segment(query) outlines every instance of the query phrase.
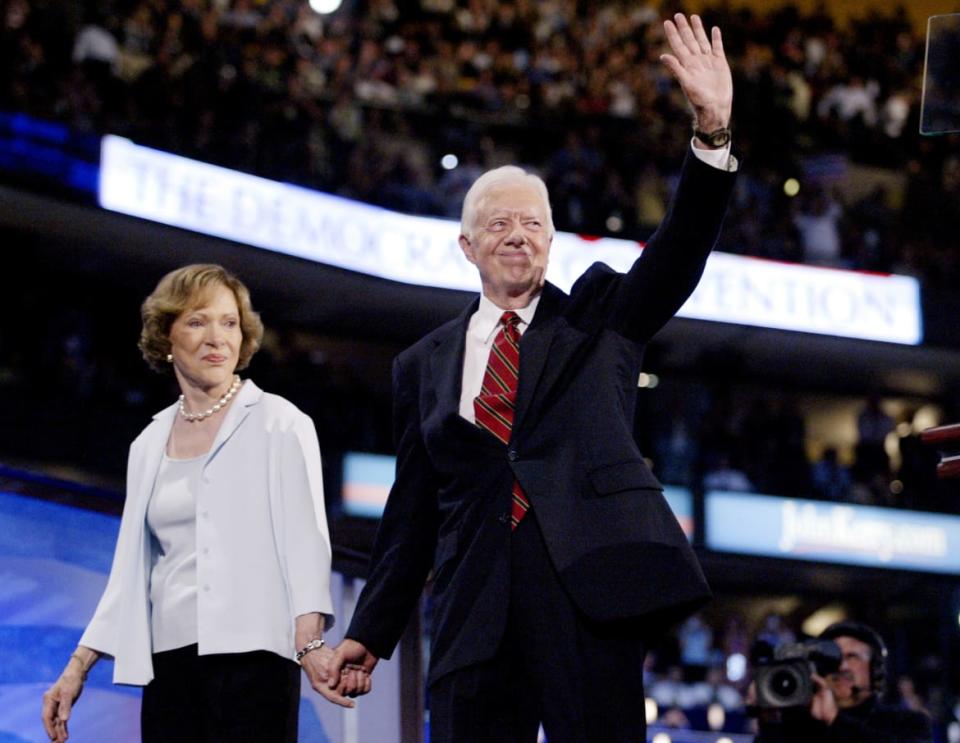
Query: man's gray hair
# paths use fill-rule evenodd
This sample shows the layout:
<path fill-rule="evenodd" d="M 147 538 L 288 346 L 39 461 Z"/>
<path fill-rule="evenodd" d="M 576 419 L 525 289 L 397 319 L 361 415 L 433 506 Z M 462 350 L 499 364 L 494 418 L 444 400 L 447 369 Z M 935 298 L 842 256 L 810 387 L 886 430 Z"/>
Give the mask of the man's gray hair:
<path fill-rule="evenodd" d="M 545 182 L 538 176 L 514 165 L 506 165 L 485 172 L 472 184 L 465 196 L 462 209 L 461 224 L 461 233 L 472 240 L 478 216 L 482 211 L 484 200 L 493 188 L 510 183 L 519 183 L 532 185 L 539 193 L 544 204 L 549 235 L 551 239 L 555 232 L 548 192 Z"/>

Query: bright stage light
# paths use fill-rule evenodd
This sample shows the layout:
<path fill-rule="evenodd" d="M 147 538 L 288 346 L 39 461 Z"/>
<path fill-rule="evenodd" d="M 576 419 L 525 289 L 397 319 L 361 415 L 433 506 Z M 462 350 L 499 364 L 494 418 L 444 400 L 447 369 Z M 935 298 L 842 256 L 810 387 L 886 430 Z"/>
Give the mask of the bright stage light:
<path fill-rule="evenodd" d="M 444 155 L 441 159 L 441 166 L 446 170 L 452 170 L 456 168 L 459 162 L 457 156 L 449 153 Z"/>
<path fill-rule="evenodd" d="M 656 387 L 660 381 L 656 374 L 641 372 L 638 377 L 638 387 L 651 389 Z"/>
<path fill-rule="evenodd" d="M 954 721 L 949 724 L 947 730 L 947 735 L 948 743 L 960 743 L 960 723 Z"/>
<path fill-rule="evenodd" d="M 313 11 L 319 14 L 329 14 L 338 10 L 341 4 L 341 0 L 309 0 L 309 5 Z"/>
<path fill-rule="evenodd" d="M 653 698 L 647 697 L 645 700 L 645 711 L 646 721 L 648 725 L 651 725 L 657 721 L 659 713 L 657 702 Z"/>
<path fill-rule="evenodd" d="M 736 683 L 743 679 L 746 673 L 747 667 L 746 657 L 740 653 L 733 653 L 728 658 L 726 662 L 726 675 L 729 680 Z"/>
<path fill-rule="evenodd" d="M 712 703 L 707 710 L 707 719 L 709 728 L 714 731 L 718 731 L 722 729 L 725 723 L 725 711 L 722 705 L 718 703 Z"/>
<path fill-rule="evenodd" d="M 800 185 L 798 180 L 794 178 L 788 178 L 783 185 L 784 194 L 791 198 L 797 196 L 800 190 Z"/>

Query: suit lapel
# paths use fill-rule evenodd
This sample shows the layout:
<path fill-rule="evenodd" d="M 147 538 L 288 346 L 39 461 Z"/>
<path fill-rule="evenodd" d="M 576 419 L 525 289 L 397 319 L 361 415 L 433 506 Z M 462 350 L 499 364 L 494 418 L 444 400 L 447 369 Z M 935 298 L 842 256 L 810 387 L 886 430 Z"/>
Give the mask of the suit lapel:
<path fill-rule="evenodd" d="M 430 383 L 436 394 L 435 407 L 421 411 L 426 428 L 450 427 L 450 431 L 472 438 L 477 445 L 502 448 L 503 444 L 487 431 L 464 419 L 459 412 L 463 373 L 466 335 L 471 317 L 476 311 L 479 303 L 479 298 L 470 303 L 456 320 L 452 322 L 447 331 L 438 341 L 430 357 Z"/>
<path fill-rule="evenodd" d="M 439 340 L 430 357 L 430 368 L 437 399 L 438 415 L 443 418 L 452 413 L 458 415 L 462 384 L 466 333 L 470 318 L 476 310 L 479 302 L 478 298 L 470 303 L 453 324 L 449 328 L 447 333 Z"/>
<path fill-rule="evenodd" d="M 529 410 L 543 379 L 548 357 L 557 344 L 558 330 L 562 327 L 561 314 L 567 296 L 563 291 L 548 282 L 545 286 L 532 323 L 521 338 L 520 375 L 514 428 L 518 427 Z M 445 335 L 439 340 L 430 357 L 430 369 L 436 395 L 437 410 L 432 413 L 424 411 L 425 416 L 434 417 L 438 423 L 453 415 L 468 428 L 479 434 L 481 440 L 497 441 L 490 433 L 470 424 L 459 416 L 466 334 L 470 319 L 477 308 L 479 299 L 467 306 Z"/>
<path fill-rule="evenodd" d="M 561 290 L 550 283 L 546 283 L 532 323 L 522 337 L 520 347 L 520 368 L 519 385 L 514 422 L 514 430 L 520 426 L 535 397 L 545 370 L 546 362 L 557 337 L 557 332 L 562 325 L 561 312 L 566 296 Z"/>

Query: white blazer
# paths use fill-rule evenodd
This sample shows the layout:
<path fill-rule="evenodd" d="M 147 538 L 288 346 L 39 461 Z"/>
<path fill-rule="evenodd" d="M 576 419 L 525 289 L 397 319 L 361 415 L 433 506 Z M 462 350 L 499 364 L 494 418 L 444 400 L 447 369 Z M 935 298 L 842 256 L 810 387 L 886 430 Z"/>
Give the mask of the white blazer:
<path fill-rule="evenodd" d="M 200 655 L 266 650 L 291 659 L 294 655 L 294 623 L 297 616 L 315 611 L 325 615 L 328 628 L 333 621 L 330 591 L 331 551 L 324 507 L 320 452 L 313 421 L 284 398 L 261 391 L 251 380 L 246 380 L 228 411 L 203 465 L 196 510 L 198 644 Z M 127 475 L 127 492 L 115 554 L 107 586 L 80 644 L 115 658 L 114 683 L 145 685 L 153 679 L 149 587 L 153 555 L 145 514 L 177 409 L 176 403 L 158 414 L 131 445 Z"/>

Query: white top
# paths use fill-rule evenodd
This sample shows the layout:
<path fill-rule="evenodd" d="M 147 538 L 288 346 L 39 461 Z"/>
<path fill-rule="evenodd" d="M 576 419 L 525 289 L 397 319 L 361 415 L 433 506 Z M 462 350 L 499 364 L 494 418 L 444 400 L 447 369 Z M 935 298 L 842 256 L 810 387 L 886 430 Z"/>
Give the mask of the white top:
<path fill-rule="evenodd" d="M 291 659 L 294 655 L 295 617 L 312 612 L 327 614 L 326 627 L 331 627 L 333 608 L 330 592 L 331 552 L 324 509 L 320 453 L 313 421 L 285 399 L 263 392 L 248 379 L 235 396 L 209 452 L 204 457 L 196 493 L 197 642 L 200 655 L 266 650 Z M 127 475 L 127 495 L 108 585 L 80 644 L 115 658 L 114 682 L 144 686 L 153 678 L 150 591 L 150 575 L 153 558 L 146 514 L 177 409 L 176 402 L 158 414 L 131 446 Z"/>
<path fill-rule="evenodd" d="M 464 362 L 459 409 L 460 416 L 471 422 L 475 422 L 474 400 L 480 392 L 489 356 L 496 333 L 500 327 L 500 319 L 504 311 L 481 293 L 478 310 L 471 316 L 466 334 Z M 706 150 L 695 147 L 691 138 L 691 149 L 697 158 L 712 167 L 727 171 L 734 171 L 738 169 L 737 159 L 732 155 L 730 143 L 716 150 Z M 526 308 L 515 310 L 520 319 L 518 329 L 521 336 L 532 321 L 540 298 L 539 293 Z"/>
<path fill-rule="evenodd" d="M 153 562 L 150 579 L 151 623 L 153 652 L 172 650 L 196 643 L 198 638 L 197 619 L 196 495 L 206 455 L 188 459 L 171 459 L 165 454 L 162 460 L 153 494 L 147 509 L 147 524 L 153 536 L 152 545 Z"/>

